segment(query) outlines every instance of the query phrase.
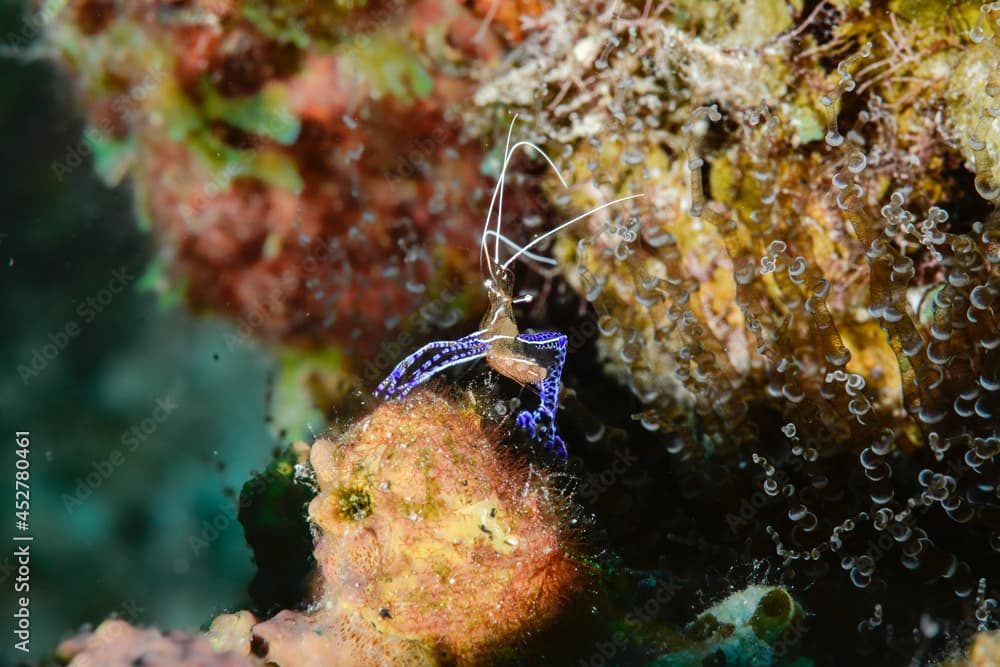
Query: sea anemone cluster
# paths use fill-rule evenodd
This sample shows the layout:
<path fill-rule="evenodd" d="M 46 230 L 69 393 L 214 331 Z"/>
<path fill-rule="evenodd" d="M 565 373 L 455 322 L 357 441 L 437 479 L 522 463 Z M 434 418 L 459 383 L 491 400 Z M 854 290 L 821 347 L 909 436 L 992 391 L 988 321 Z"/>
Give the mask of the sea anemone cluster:
<path fill-rule="evenodd" d="M 991 627 L 996 596 L 989 581 L 1000 546 L 1000 476 L 995 460 L 1000 442 L 1000 312 L 1000 271 L 996 120 L 1000 90 L 997 8 L 992 5 L 900 2 L 887 9 L 844 3 L 817 3 L 793 18 L 784 3 L 743 4 L 729 23 L 710 20 L 713 9 L 694 3 L 557 5 L 475 95 L 478 107 L 517 111 L 574 186 L 564 191 L 553 176 L 547 180 L 550 199 L 586 209 L 623 194 L 645 194 L 628 209 L 576 227 L 554 248 L 566 279 L 597 313 L 603 367 L 632 391 L 640 406 L 633 416 L 677 457 L 683 480 L 722 509 L 728 528 L 758 556 L 769 542 L 786 581 L 816 581 L 831 569 L 843 569 L 847 588 L 861 588 L 858 619 L 868 631 L 881 626 L 917 628 L 915 640 L 888 642 L 910 656 L 972 627 Z M 901 590 L 910 578 L 932 585 L 935 594 L 909 607 Z M 945 632 L 919 630 L 920 615 L 944 621 Z M 711 544 L 728 531 L 697 530 Z M 822 616 L 822 595 L 804 602 Z M 825 594 L 841 586 L 823 583 Z"/>

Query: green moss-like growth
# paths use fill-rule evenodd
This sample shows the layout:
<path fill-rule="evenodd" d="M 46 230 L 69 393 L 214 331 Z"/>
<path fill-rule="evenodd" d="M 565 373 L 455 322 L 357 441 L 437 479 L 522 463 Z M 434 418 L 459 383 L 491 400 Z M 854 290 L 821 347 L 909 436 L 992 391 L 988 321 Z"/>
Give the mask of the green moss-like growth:
<path fill-rule="evenodd" d="M 396 7 L 395 3 L 382 0 L 336 0 L 318 3 L 307 0 L 243 0 L 243 12 L 261 32 L 277 40 L 294 44 L 301 48 L 328 45 L 349 35 L 352 30 L 360 30 L 371 23 L 381 21 L 390 15 Z"/>
<path fill-rule="evenodd" d="M 252 477 L 241 490 L 238 517 L 259 570 L 248 588 L 259 612 L 268 612 L 295 607 L 308 597 L 306 578 L 314 564 L 312 536 L 306 518 L 306 507 L 314 494 L 313 488 L 296 473 L 307 461 L 308 449 L 303 443 L 296 443 L 277 456 L 264 472 Z"/>
<path fill-rule="evenodd" d="M 301 128 L 300 121 L 287 106 L 287 86 L 278 82 L 270 82 L 255 94 L 238 97 L 227 97 L 222 95 L 205 80 L 201 87 L 203 116 L 211 120 L 220 120 L 250 133 L 270 139 L 282 145 L 292 145 L 298 136 Z"/>
<path fill-rule="evenodd" d="M 373 505 L 371 496 L 366 489 L 349 487 L 339 490 L 336 494 L 337 499 L 342 516 L 355 521 L 360 521 L 364 519 L 372 513 Z"/>

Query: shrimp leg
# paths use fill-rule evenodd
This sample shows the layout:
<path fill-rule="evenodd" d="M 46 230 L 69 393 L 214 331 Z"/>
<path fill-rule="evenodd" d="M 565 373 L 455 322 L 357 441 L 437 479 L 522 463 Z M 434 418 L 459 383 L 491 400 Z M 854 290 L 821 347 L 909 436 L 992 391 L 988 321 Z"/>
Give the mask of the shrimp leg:
<path fill-rule="evenodd" d="M 546 366 L 547 372 L 545 378 L 536 384 L 540 395 L 540 406 L 533 411 L 523 410 L 517 417 L 517 425 L 527 431 L 530 436 L 541 440 L 546 449 L 551 449 L 561 459 L 567 458 L 567 450 L 563 439 L 557 434 L 555 418 L 558 409 L 561 386 L 561 377 L 567 354 L 567 336 L 557 332 L 540 332 L 536 333 L 518 335 L 516 339 L 530 349 L 555 353 L 552 359 Z"/>
<path fill-rule="evenodd" d="M 484 346 L 480 338 L 482 332 L 478 331 L 453 341 L 439 341 L 428 343 L 399 362 L 393 370 L 376 388 L 375 395 L 390 398 L 401 392 L 408 393 L 413 385 L 413 380 L 406 382 L 400 387 L 399 383 L 404 379 L 409 369 L 429 352 L 435 350 L 441 350 L 425 361 L 413 374 L 418 377 L 422 376 L 432 369 L 436 364 L 445 364 L 453 354 Z M 432 374 L 444 369 L 440 367 L 432 371 Z"/>

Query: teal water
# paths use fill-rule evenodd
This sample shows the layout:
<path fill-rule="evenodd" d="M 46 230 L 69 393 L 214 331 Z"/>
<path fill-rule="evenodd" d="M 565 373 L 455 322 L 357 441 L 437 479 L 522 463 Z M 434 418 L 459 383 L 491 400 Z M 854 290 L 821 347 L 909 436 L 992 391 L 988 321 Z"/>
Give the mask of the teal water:
<path fill-rule="evenodd" d="M 151 258 L 151 240 L 135 224 L 128 188 L 107 189 L 93 174 L 88 155 L 80 152 L 83 125 L 69 84 L 53 63 L 31 49 L 33 34 L 18 3 L 0 2 L 0 141 L 6 158 L 0 164 L 0 291 L 0 357 L 4 358 L 0 386 L 4 444 L 0 461 L 0 496 L 3 502 L 0 560 L 0 586 L 4 623 L 0 663 L 33 662 L 51 653 L 59 640 L 112 614 L 137 623 L 194 630 L 221 610 L 244 606 L 253 567 L 228 489 L 238 490 L 253 468 L 263 468 L 274 445 L 263 420 L 271 361 L 252 344 L 233 344 L 231 325 L 216 319 L 193 319 L 181 306 L 168 304 L 140 283 Z M 27 655 L 13 647 L 14 533 L 32 535 L 30 569 L 31 652 Z M 15 431 L 30 431 L 30 520 L 26 533 L 14 528 Z"/>

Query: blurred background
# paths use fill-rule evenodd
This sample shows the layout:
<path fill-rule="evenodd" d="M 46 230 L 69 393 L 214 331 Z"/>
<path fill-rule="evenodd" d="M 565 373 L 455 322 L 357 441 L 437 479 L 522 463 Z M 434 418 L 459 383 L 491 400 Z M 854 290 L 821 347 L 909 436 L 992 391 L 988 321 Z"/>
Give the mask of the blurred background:
<path fill-rule="evenodd" d="M 0 181 L 0 272 L 2 287 L 0 403 L 6 432 L 2 470 L 3 497 L 13 504 L 15 431 L 31 431 L 31 567 L 32 659 L 51 653 L 58 640 L 113 613 L 135 623 L 194 630 L 218 612 L 244 605 L 253 567 L 236 515 L 234 495 L 253 469 L 264 467 L 274 446 L 264 418 L 271 362 L 253 342 L 235 335 L 233 325 L 218 319 L 195 319 L 149 287 L 150 238 L 136 225 L 128 186 L 109 190 L 96 178 L 82 134 L 84 127 L 71 86 L 53 61 L 33 47 L 36 37 L 24 3 L 6 0 L 0 6 L 0 131 L 5 154 Z M 0 572 L 3 599 L 12 600 L 13 517 L 7 514 Z M 5 639 L 0 664 L 12 664 L 25 658 Z M 10 626 L 11 602 L 4 605 L 5 625 Z"/>

